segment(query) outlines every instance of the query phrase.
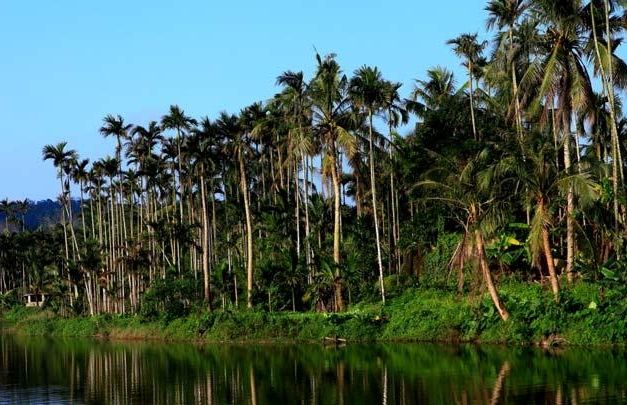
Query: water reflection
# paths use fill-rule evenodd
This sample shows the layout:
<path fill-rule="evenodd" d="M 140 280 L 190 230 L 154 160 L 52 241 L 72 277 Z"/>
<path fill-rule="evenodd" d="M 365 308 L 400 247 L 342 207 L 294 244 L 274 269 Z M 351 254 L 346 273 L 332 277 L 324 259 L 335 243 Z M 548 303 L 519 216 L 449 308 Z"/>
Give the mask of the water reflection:
<path fill-rule="evenodd" d="M 418 345 L 351 345 L 337 349 L 314 345 L 208 345 L 202 346 L 171 344 L 97 342 L 84 340 L 60 340 L 6 336 L 0 335 L 0 403 L 100 403 L 253 404 L 574 404 L 592 403 L 609 404 L 627 403 L 627 360 L 623 351 L 597 350 L 569 350 L 561 352 L 549 352 L 531 349 L 508 349 L 497 347 Z"/>

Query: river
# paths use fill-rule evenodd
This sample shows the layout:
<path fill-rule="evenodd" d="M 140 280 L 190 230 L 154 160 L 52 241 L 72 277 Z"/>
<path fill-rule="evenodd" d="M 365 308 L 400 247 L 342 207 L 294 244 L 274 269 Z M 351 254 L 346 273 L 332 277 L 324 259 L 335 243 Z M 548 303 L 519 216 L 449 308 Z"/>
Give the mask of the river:
<path fill-rule="evenodd" d="M 573 349 L 554 351 L 526 348 L 507 348 L 498 346 L 410 344 L 359 344 L 342 347 L 292 344 L 286 345 L 203 345 L 139 342 L 114 342 L 87 340 L 70 340 L 0 335 L 0 404 L 54 404 L 73 403 L 96 404 L 286 404 L 599 404 L 627 404 L 627 357 L 623 351 Z"/>

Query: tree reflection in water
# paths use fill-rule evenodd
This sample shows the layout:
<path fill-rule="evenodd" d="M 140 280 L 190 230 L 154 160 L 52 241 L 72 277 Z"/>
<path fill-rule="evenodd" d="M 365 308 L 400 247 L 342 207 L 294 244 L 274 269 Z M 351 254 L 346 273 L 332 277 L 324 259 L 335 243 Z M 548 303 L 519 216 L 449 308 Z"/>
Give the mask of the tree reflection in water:
<path fill-rule="evenodd" d="M 472 346 L 444 346 L 423 344 L 353 345 L 331 350 L 317 345 L 194 345 L 47 339 L 0 335 L 0 403 L 34 402 L 226 404 L 285 404 L 296 403 L 321 404 L 531 404 L 627 403 L 627 360 L 622 352 L 607 350 L 568 350 L 561 352 L 550 352 L 533 349 Z"/>

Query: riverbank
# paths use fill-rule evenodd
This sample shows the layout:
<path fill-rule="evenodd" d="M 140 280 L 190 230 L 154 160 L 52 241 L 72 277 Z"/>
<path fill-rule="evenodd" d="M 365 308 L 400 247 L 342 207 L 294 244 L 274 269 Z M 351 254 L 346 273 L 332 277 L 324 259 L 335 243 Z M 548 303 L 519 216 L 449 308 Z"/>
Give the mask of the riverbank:
<path fill-rule="evenodd" d="M 511 282 L 500 286 L 500 290 L 503 300 L 511 314 L 511 321 L 501 322 L 487 295 L 460 295 L 454 292 L 431 289 L 411 289 L 398 296 L 390 298 L 384 307 L 379 303 L 359 303 L 342 314 L 244 311 L 198 311 L 181 318 L 169 320 L 147 320 L 137 316 L 100 315 L 92 317 L 61 318 L 48 311 L 21 307 L 5 311 L 1 316 L 4 329 L 18 334 L 63 337 L 97 337 L 115 339 L 152 339 L 182 341 L 222 342 L 273 341 L 320 341 L 327 337 L 340 337 L 349 341 L 414 341 L 557 345 L 623 345 L 627 338 L 627 299 L 620 291 L 601 287 L 596 284 L 579 283 L 563 290 L 560 303 L 555 303 L 550 293 L 543 286 Z"/>

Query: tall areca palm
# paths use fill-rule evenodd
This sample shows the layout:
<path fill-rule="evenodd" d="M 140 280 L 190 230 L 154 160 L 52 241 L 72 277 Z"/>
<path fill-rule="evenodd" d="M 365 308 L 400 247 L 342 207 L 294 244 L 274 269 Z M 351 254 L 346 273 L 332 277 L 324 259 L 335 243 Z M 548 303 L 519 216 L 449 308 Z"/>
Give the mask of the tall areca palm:
<path fill-rule="evenodd" d="M 308 135 L 305 130 L 305 123 L 308 118 L 308 112 L 310 103 L 307 95 L 308 87 L 302 72 L 296 72 L 288 71 L 277 77 L 276 84 L 284 86 L 284 90 L 278 97 L 279 102 L 287 112 L 287 117 L 290 123 L 288 151 L 293 153 L 296 168 L 302 165 L 304 172 L 305 179 L 304 184 L 305 199 L 307 200 L 309 195 L 309 167 L 308 160 L 311 153 L 312 146 Z M 311 263 L 311 250 L 309 244 L 309 215 L 308 204 L 305 202 L 305 239 L 306 261 L 308 269 Z M 297 251 L 300 256 L 299 204 L 300 202 L 299 179 L 297 174 L 295 181 L 296 197 Z"/>
<path fill-rule="evenodd" d="M 390 195 L 391 217 L 390 225 L 391 229 L 391 243 L 390 250 L 391 254 L 390 263 L 391 267 L 396 260 L 397 271 L 401 268 L 398 246 L 400 231 L 400 225 L 399 204 L 398 195 L 395 184 L 395 164 L 394 139 L 393 129 L 409 122 L 409 114 L 406 101 L 402 100 L 399 93 L 402 84 L 388 81 L 385 82 L 382 107 L 385 113 L 385 119 L 388 125 L 388 151 L 390 170 Z"/>
<path fill-rule="evenodd" d="M 176 142 L 177 150 L 178 172 L 179 206 L 180 221 L 183 222 L 183 208 L 184 194 L 183 183 L 181 179 L 183 161 L 182 163 L 181 145 L 182 141 L 181 138 L 197 124 L 196 120 L 186 115 L 182 109 L 176 105 L 171 105 L 168 114 L 162 117 L 161 124 L 164 129 L 171 129 L 176 131 Z"/>
<path fill-rule="evenodd" d="M 386 84 L 377 68 L 365 66 L 355 71 L 355 75 L 351 80 L 349 86 L 349 91 L 354 105 L 364 112 L 368 116 L 369 146 L 369 159 L 371 191 L 374 224 L 379 278 L 382 302 L 385 303 L 385 296 L 384 279 L 379 230 L 376 187 L 373 130 L 373 116 L 385 106 Z"/>
<path fill-rule="evenodd" d="M 330 172 L 332 178 L 334 201 L 333 261 L 336 267 L 335 296 L 335 308 L 340 311 L 344 309 L 344 305 L 342 293 L 342 283 L 340 271 L 341 255 L 340 239 L 341 225 L 341 183 L 342 179 L 339 158 L 340 149 L 345 150 L 349 156 L 355 152 L 355 139 L 349 132 L 351 123 L 349 99 L 347 93 L 348 79 L 342 73 L 339 65 L 335 59 L 335 55 L 330 54 L 323 58 L 316 54 L 318 64 L 316 73 L 310 85 L 310 92 L 313 108 L 313 130 L 320 140 L 323 150 L 323 172 Z"/>
<path fill-rule="evenodd" d="M 195 159 L 196 171 L 199 177 L 198 181 L 201 194 L 201 206 L 202 212 L 201 216 L 202 224 L 202 268 L 204 280 L 204 299 L 211 310 L 211 278 L 209 262 L 209 239 L 210 239 L 207 203 L 208 194 L 207 189 L 207 177 L 212 175 L 215 171 L 217 165 L 216 160 L 219 145 L 217 125 L 212 122 L 207 118 L 200 120 L 200 127 L 194 130 L 190 150 Z M 209 192 L 213 202 L 213 187 Z"/>
<path fill-rule="evenodd" d="M 72 177 L 76 183 L 78 182 L 80 194 L 80 200 L 81 220 L 83 232 L 83 241 L 86 242 L 87 238 L 87 232 L 85 220 L 84 209 L 84 186 L 88 179 L 88 171 L 87 167 L 89 164 L 89 159 L 83 159 L 79 161 L 76 161 L 72 168 Z"/>
<path fill-rule="evenodd" d="M 225 150 L 228 156 L 232 156 L 236 160 L 239 179 L 240 190 L 244 202 L 244 206 L 246 227 L 246 251 L 247 291 L 247 304 L 248 308 L 252 308 L 254 265 L 253 236 L 253 225 L 248 177 L 245 162 L 252 158 L 253 152 L 250 142 L 250 131 L 254 112 L 256 108 L 252 106 L 243 110 L 240 117 L 222 113 L 217 123 L 219 130 L 226 139 Z"/>
<path fill-rule="evenodd" d="M 466 33 L 448 41 L 447 44 L 451 45 L 456 55 L 464 59 L 463 65 L 467 68 L 469 81 L 469 94 L 471 118 L 474 139 L 478 139 L 475 117 L 474 92 L 473 84 L 476 68 L 481 59 L 481 55 L 487 44 L 487 42 L 478 42 L 478 34 L 472 34 Z"/>
<path fill-rule="evenodd" d="M 67 142 L 62 142 L 55 145 L 47 145 L 43 147 L 42 154 L 44 161 L 51 160 L 54 166 L 57 170 L 57 176 L 60 182 L 61 194 L 61 201 L 65 204 L 67 200 L 65 197 L 67 193 L 66 182 L 64 176 L 65 170 L 69 163 L 76 155 L 76 151 L 72 149 L 66 149 L 67 145 Z M 67 228 L 66 217 L 67 208 L 63 204 L 62 209 L 62 224 L 64 231 L 65 252 L 66 260 L 69 260 L 69 254 Z"/>

